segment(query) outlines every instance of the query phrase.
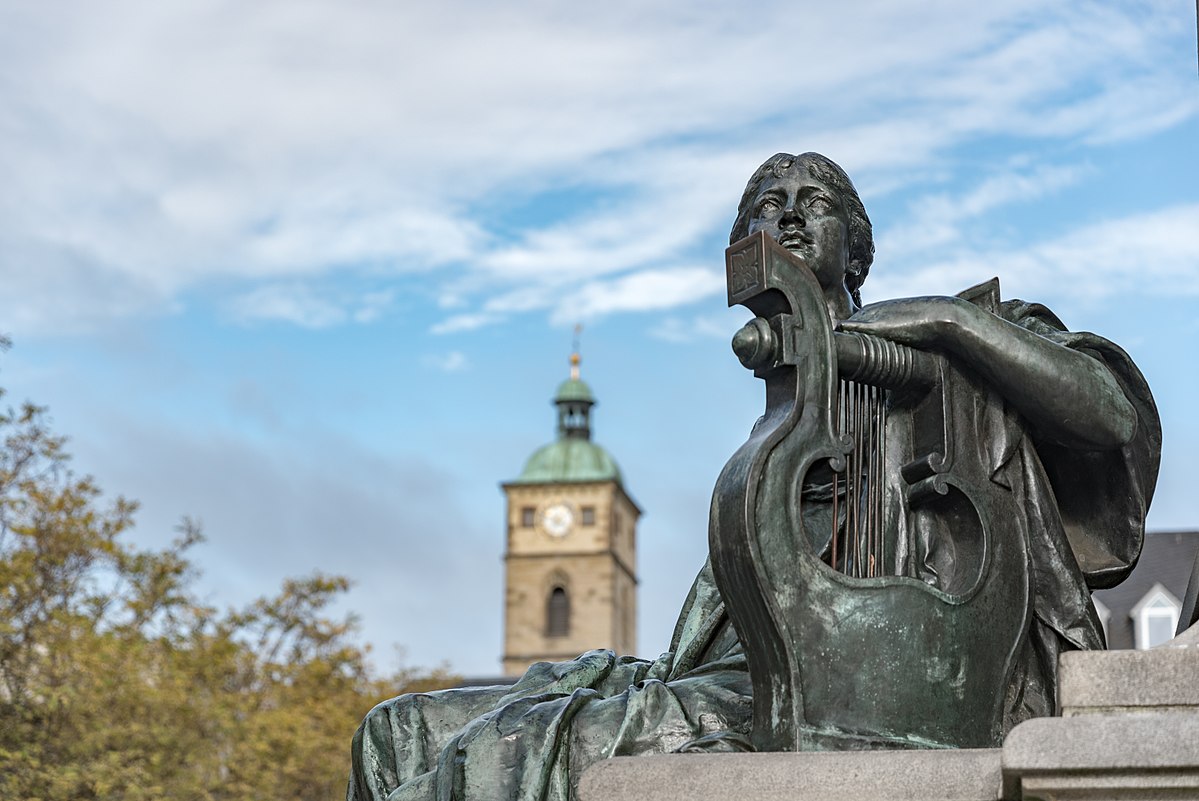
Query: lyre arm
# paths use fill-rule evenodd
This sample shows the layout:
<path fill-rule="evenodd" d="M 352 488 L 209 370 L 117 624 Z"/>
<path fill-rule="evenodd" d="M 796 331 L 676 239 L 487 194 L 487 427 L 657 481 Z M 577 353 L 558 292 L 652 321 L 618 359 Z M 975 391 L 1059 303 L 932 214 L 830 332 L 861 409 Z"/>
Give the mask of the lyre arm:
<path fill-rule="evenodd" d="M 944 351 L 978 373 L 1045 436 L 1067 446 L 1094 449 L 1119 448 L 1130 440 L 1136 429 L 1136 413 L 1111 374 L 1100 361 L 1003 319 L 958 297 L 921 297 L 872 304 L 841 324 L 841 330 L 873 335 L 921 349 Z"/>
<path fill-rule="evenodd" d="M 868 335 L 836 332 L 834 336 L 839 372 L 843 378 L 860 382 L 864 384 L 892 389 L 904 389 L 931 386 L 936 380 L 936 356 L 891 341 Z"/>

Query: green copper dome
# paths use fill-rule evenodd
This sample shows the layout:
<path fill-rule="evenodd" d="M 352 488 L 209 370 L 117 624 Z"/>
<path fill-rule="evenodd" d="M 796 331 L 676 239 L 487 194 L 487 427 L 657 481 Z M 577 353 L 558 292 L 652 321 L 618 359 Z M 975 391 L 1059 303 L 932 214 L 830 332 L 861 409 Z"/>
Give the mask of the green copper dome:
<path fill-rule="evenodd" d="M 564 381 L 559 385 L 554 399 L 556 403 L 576 401 L 574 402 L 596 403 L 588 385 L 579 378 L 571 378 Z"/>
<path fill-rule="evenodd" d="M 539 448 L 528 460 L 520 476 L 512 484 L 605 481 L 621 481 L 620 470 L 613 458 L 600 446 L 586 439 L 565 438 Z"/>
<path fill-rule="evenodd" d="M 588 385 L 579 378 L 579 357 L 576 351 L 571 357 L 571 376 L 559 385 L 553 400 L 558 412 L 557 440 L 540 448 L 528 459 L 520 476 L 511 484 L 528 484 L 570 482 L 621 481 L 620 470 L 611 456 L 600 446 L 591 441 L 590 414 L 596 401 Z"/>

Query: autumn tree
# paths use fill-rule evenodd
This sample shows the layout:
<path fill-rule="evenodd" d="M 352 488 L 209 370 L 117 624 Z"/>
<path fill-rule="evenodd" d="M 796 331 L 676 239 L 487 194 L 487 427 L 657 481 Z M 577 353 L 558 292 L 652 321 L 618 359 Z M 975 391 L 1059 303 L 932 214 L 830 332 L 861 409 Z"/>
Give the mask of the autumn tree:
<path fill-rule="evenodd" d="M 50 432 L 44 409 L 29 404 L 0 410 L 0 798 L 48 801 L 87 799 L 297 800 L 338 798 L 344 794 L 350 736 L 363 715 L 377 701 L 407 689 L 431 689 L 454 681 L 444 670 L 377 677 L 371 672 L 365 650 L 355 642 L 355 620 L 330 616 L 330 604 L 349 587 L 345 578 L 320 575 L 286 581 L 278 593 L 241 609 L 221 611 L 199 602 L 194 588 L 195 570 L 188 554 L 203 540 L 196 526 L 185 520 L 172 546 L 159 550 L 136 548 L 123 536 L 133 524 L 136 503 L 120 498 L 105 502 L 93 479 L 71 473 L 63 438 Z"/>

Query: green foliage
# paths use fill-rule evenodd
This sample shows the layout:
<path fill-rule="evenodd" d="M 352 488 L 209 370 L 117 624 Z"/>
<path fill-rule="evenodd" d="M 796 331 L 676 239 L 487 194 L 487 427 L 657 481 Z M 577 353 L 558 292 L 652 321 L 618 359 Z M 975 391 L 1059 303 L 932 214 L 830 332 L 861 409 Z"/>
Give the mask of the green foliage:
<path fill-rule="evenodd" d="M 185 520 L 173 545 L 163 550 L 139 550 L 120 536 L 132 525 L 136 504 L 120 498 L 105 505 L 93 480 L 71 474 L 63 438 L 51 434 L 42 408 L 28 404 L 0 414 L 0 798 L 44 801 L 176 799 L 202 801 L 336 799 L 344 794 L 350 737 L 361 718 L 376 701 L 407 689 L 433 689 L 453 682 L 444 671 L 373 677 L 364 650 L 353 642 L 355 620 L 329 617 L 329 605 L 349 587 L 346 578 L 320 575 L 286 581 L 279 593 L 240 610 L 220 612 L 198 601 L 193 588 L 194 571 L 187 553 L 203 539 L 195 525 Z"/>

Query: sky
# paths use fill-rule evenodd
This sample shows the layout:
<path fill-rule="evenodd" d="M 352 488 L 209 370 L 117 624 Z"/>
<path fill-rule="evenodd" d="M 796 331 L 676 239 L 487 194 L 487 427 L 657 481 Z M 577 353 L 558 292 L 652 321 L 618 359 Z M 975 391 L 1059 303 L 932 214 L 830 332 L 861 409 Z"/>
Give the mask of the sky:
<path fill-rule="evenodd" d="M 338 611 L 358 614 L 378 667 L 447 665 L 465 675 L 498 675 L 502 640 L 503 497 L 500 488 L 554 432 L 553 391 L 567 375 L 574 325 L 581 322 L 582 374 L 598 398 L 592 430 L 621 466 L 627 490 L 645 512 L 639 531 L 639 654 L 665 651 L 676 614 L 707 549 L 707 508 L 715 478 L 764 407 L 762 385 L 731 354 L 729 338 L 752 314 L 725 306 L 722 256 L 745 179 L 774 152 L 822 151 L 852 175 L 874 224 L 877 252 L 863 300 L 953 293 L 998 274 L 1004 295 L 1047 303 L 1072 329 L 1101 333 L 1127 349 L 1147 377 L 1162 414 L 1165 444 L 1150 529 L 1199 529 L 1194 478 L 1199 472 L 1199 370 L 1199 96 L 1195 5 L 1189 0 L 1131 2 L 858 0 L 830 4 L 689 2 L 511 3 L 305 0 L 42 3 L 0 0 L 0 331 L 14 340 L 0 367 L 9 400 L 47 404 L 57 432 L 69 435 L 75 470 L 142 504 L 132 542 L 162 548 L 185 515 L 201 522 L 208 540 L 194 551 L 202 596 L 221 608 L 275 592 L 284 578 L 325 570 L 354 580 Z"/>

